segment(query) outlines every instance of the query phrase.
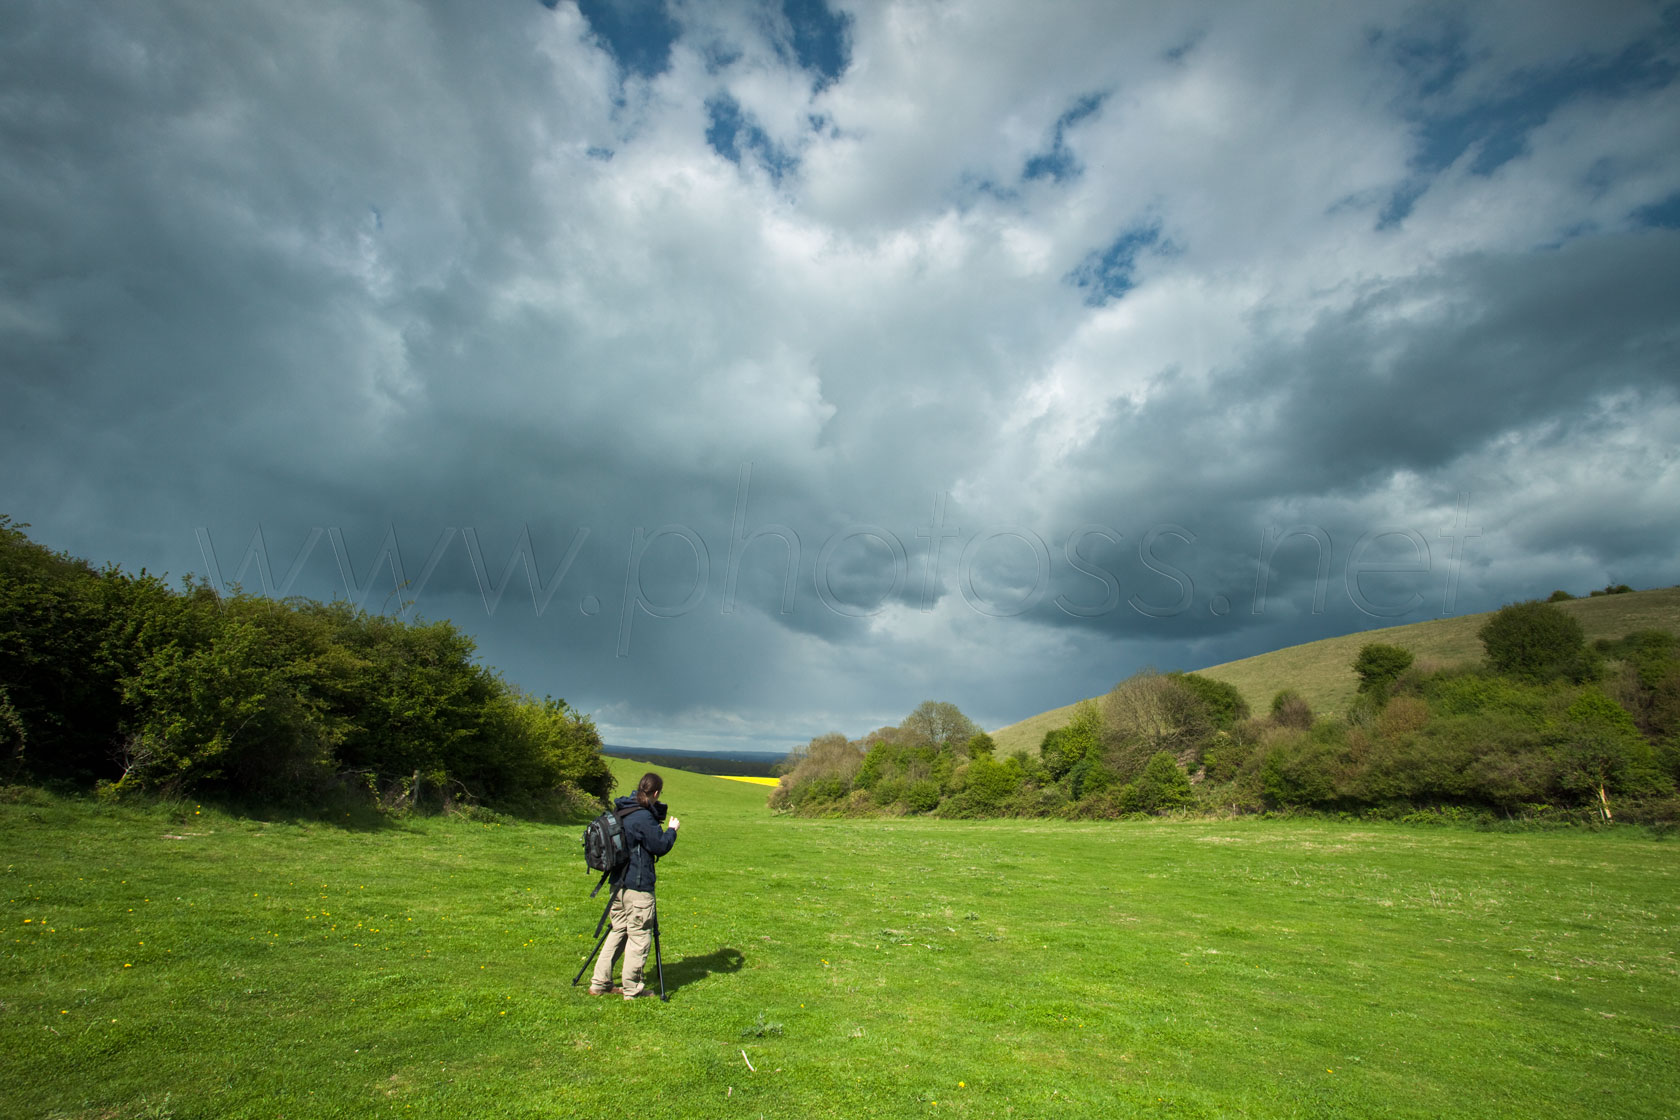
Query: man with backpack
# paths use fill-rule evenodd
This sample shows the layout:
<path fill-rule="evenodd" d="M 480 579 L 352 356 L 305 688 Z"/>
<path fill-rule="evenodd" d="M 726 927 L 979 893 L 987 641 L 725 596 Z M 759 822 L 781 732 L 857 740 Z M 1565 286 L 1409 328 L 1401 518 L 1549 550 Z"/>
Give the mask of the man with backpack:
<path fill-rule="evenodd" d="M 655 861 L 673 848 L 681 821 L 671 816 L 668 828 L 661 828 L 668 807 L 657 799 L 662 789 L 662 778 L 651 771 L 640 779 L 634 793 L 617 798 L 613 810 L 619 818 L 628 850 L 628 860 L 610 875 L 612 892 L 608 915 L 610 930 L 599 950 L 589 989 L 592 996 L 621 991 L 626 1001 L 644 994 L 643 972 L 656 926 Z M 612 985 L 613 964 L 622 945 L 624 953 L 621 988 Z"/>

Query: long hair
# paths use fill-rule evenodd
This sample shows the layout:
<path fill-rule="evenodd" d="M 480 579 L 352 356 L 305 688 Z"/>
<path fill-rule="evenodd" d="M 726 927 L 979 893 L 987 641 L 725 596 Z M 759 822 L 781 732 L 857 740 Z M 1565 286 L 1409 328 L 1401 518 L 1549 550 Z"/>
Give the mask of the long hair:
<path fill-rule="evenodd" d="M 662 779 L 656 772 L 646 772 L 637 784 L 635 796 L 639 804 L 651 808 L 657 799 L 657 795 L 662 791 Z"/>

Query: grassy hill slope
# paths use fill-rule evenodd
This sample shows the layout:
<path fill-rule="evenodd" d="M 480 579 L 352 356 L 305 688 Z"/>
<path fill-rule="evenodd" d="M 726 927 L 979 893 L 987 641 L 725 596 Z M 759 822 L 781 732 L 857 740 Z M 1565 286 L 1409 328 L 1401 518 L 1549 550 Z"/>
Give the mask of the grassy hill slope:
<path fill-rule="evenodd" d="M 1490 615 L 1482 613 L 1357 632 L 1196 670 L 1200 674 L 1237 686 L 1256 714 L 1267 710 L 1275 693 L 1288 686 L 1302 694 L 1316 713 L 1344 712 L 1355 694 L 1357 681 L 1351 666 L 1361 646 L 1375 641 L 1398 645 L 1411 651 L 1420 663 L 1443 665 L 1482 661 L 1483 651 L 1477 632 Z M 1639 629 L 1658 628 L 1680 632 L 1680 587 L 1579 599 L 1558 604 L 1580 621 L 1589 640 L 1618 637 Z M 1074 704 L 1039 714 L 992 732 L 1000 754 L 1036 750 L 1045 733 L 1071 721 Z"/>

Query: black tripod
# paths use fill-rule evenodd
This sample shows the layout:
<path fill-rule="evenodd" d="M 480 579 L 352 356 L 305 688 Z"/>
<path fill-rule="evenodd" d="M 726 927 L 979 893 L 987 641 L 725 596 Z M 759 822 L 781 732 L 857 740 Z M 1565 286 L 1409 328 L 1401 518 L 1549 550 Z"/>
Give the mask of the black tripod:
<path fill-rule="evenodd" d="M 596 931 L 598 938 L 597 944 L 586 959 L 572 982 L 573 987 L 578 985 L 584 972 L 595 959 L 611 931 L 608 920 L 616 892 L 609 892 L 609 900 L 597 925 Z M 650 928 L 653 938 L 661 1002 L 668 1002 L 663 976 L 658 917 L 656 912 Z M 627 943 L 627 938 L 615 952 L 615 963 L 619 954 Z"/>

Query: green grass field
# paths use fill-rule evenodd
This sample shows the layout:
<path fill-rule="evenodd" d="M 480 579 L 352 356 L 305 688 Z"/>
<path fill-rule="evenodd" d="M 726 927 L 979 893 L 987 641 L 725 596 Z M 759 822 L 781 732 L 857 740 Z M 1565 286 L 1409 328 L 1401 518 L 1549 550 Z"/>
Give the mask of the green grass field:
<path fill-rule="evenodd" d="M 1486 613 L 1443 618 L 1338 636 L 1197 670 L 1201 674 L 1236 686 L 1256 714 L 1266 713 L 1276 692 L 1288 687 L 1300 693 L 1318 715 L 1339 715 L 1347 710 L 1357 691 L 1358 679 L 1351 666 L 1366 643 L 1379 642 L 1399 645 L 1413 652 L 1419 664 L 1450 665 L 1482 662 L 1485 654 L 1477 632 L 1491 615 Z M 1558 605 L 1578 619 L 1589 641 L 1601 638 L 1617 639 L 1639 629 L 1658 628 L 1680 633 L 1680 587 L 1564 601 Z M 1023 751 L 1036 754 L 1045 733 L 1071 722 L 1075 704 L 1037 714 L 991 733 L 1002 755 Z"/>
<path fill-rule="evenodd" d="M 667 771 L 667 799 L 685 822 L 677 850 L 660 865 L 666 1002 L 592 998 L 571 986 L 600 913 L 579 855 L 579 828 L 432 818 L 362 829 L 245 819 L 194 806 L 114 808 L 29 795 L 0 806 L 0 1112 L 9 1117 L 605 1117 L 1129 1116 L 1226 1117 L 1672 1117 L 1680 1094 L 1680 846 L 1638 832 L 1515 834 L 1272 820 L 1127 822 L 810 820 L 770 817 L 761 786 Z"/>

